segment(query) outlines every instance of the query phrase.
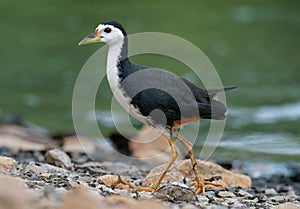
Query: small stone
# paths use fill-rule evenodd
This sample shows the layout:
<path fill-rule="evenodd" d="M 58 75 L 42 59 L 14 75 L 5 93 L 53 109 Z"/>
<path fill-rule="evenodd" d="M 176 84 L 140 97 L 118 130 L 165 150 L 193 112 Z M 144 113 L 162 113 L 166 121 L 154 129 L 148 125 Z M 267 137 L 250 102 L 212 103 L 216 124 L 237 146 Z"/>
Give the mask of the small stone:
<path fill-rule="evenodd" d="M 259 200 L 257 201 L 261 203 L 262 202 L 266 202 L 268 198 L 267 197 L 267 196 L 262 194 L 258 194 L 257 193 L 256 198 Z"/>
<path fill-rule="evenodd" d="M 205 207 L 207 209 L 228 209 L 228 207 L 221 206 L 214 204 L 212 204 Z"/>
<path fill-rule="evenodd" d="M 215 192 L 211 191 L 206 191 L 205 194 L 207 198 L 211 199 L 215 197 Z"/>
<path fill-rule="evenodd" d="M 217 195 L 218 197 L 227 198 L 231 198 L 235 197 L 235 194 L 233 192 L 227 191 L 219 191 Z"/>
<path fill-rule="evenodd" d="M 266 189 L 265 192 L 266 195 L 276 195 L 277 193 L 277 191 L 273 188 L 268 188 L 270 189 Z"/>
<path fill-rule="evenodd" d="M 10 170 L 15 169 L 16 169 L 18 164 L 17 163 L 13 158 L 2 156 L 0 156 L 0 166 L 5 168 L 6 169 Z"/>
<path fill-rule="evenodd" d="M 231 206 L 229 205 L 233 205 L 239 202 L 238 201 L 236 198 L 224 198 L 224 200 L 223 200 L 225 204 L 226 205 Z"/>
<path fill-rule="evenodd" d="M 193 191 L 188 188 L 183 187 L 178 185 L 167 185 L 160 188 L 152 194 L 156 197 L 156 198 L 167 201 L 178 201 L 189 202 L 198 200 L 196 195 Z M 209 200 L 206 197 L 207 201 Z"/>
<path fill-rule="evenodd" d="M 64 152 L 59 149 L 54 149 L 47 151 L 47 152 L 45 156 L 45 161 L 50 164 L 55 166 L 64 168 L 68 169 L 72 168 L 73 165 L 72 164 L 69 156 Z"/>
<path fill-rule="evenodd" d="M 104 175 L 99 177 L 98 177 L 97 181 L 99 184 L 103 184 L 108 187 L 115 187 L 119 184 L 120 186 L 119 176 L 115 175 Z M 123 181 L 128 182 L 128 180 L 129 179 L 121 177 Z"/>
<path fill-rule="evenodd" d="M 197 207 L 195 205 L 191 204 L 186 204 L 180 209 L 197 209 Z"/>
<path fill-rule="evenodd" d="M 253 199 L 251 198 L 255 197 L 251 194 L 243 190 L 239 190 L 241 191 L 238 191 L 238 195 L 242 197 Z"/>
<path fill-rule="evenodd" d="M 274 202 L 278 202 L 282 203 L 285 202 L 285 197 L 281 196 L 274 196 L 269 199 Z"/>

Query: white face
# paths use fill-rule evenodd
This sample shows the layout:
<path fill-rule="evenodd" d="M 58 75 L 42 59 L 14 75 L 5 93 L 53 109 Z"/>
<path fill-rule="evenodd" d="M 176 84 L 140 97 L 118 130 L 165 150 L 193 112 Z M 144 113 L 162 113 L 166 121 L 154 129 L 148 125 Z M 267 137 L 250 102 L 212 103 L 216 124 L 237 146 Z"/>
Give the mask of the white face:
<path fill-rule="evenodd" d="M 123 41 L 124 37 L 122 31 L 119 29 L 111 25 L 105 25 L 101 24 L 96 28 L 95 33 L 99 33 L 100 37 L 101 37 L 100 41 L 105 43 L 109 45 L 113 45 L 113 44 L 118 42 Z"/>

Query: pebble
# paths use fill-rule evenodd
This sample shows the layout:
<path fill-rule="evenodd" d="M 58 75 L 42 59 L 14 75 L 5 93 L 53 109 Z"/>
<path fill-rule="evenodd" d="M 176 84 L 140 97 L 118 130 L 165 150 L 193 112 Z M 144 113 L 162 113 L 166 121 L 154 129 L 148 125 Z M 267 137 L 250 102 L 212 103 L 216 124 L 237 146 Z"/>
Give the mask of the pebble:
<path fill-rule="evenodd" d="M 215 192 L 213 191 L 206 191 L 205 194 L 207 198 L 211 199 L 215 197 Z"/>
<path fill-rule="evenodd" d="M 279 202 L 281 203 L 285 202 L 286 198 L 283 196 L 274 196 L 269 199 L 274 202 Z"/>
<path fill-rule="evenodd" d="M 172 202 L 177 201 L 182 202 L 180 201 L 187 202 L 195 201 L 198 199 L 196 195 L 191 189 L 179 186 L 180 185 L 167 185 L 160 188 L 152 194 L 156 197 L 156 198 L 167 201 L 171 201 Z"/>
<path fill-rule="evenodd" d="M 69 169 L 71 169 L 73 166 L 69 156 L 64 152 L 59 149 L 54 149 L 47 151 L 47 152 L 45 156 L 45 161 L 50 164 L 59 167 Z"/>
<path fill-rule="evenodd" d="M 226 198 L 227 197 L 228 198 L 232 198 L 237 196 L 232 192 L 228 191 L 219 191 L 217 195 L 219 197 Z"/>
<path fill-rule="evenodd" d="M 2 156 L 0 156 L 0 166 L 4 167 L 4 168 L 9 170 L 16 169 L 18 164 L 17 163 L 13 158 Z"/>
<path fill-rule="evenodd" d="M 250 199 L 254 197 L 253 195 L 243 190 L 239 190 L 238 193 L 238 195 L 246 198 L 250 198 Z"/>
<path fill-rule="evenodd" d="M 103 184 L 107 186 L 108 187 L 116 186 L 119 182 L 118 178 L 120 178 L 116 175 L 102 175 L 104 176 L 100 176 L 97 180 L 97 181 L 99 184 Z"/>
<path fill-rule="evenodd" d="M 197 209 L 197 207 L 195 205 L 191 204 L 186 204 L 180 209 Z M 173 209 L 173 208 L 172 207 L 172 209 Z"/>
<path fill-rule="evenodd" d="M 274 195 L 278 194 L 277 193 L 277 192 L 274 188 L 270 188 L 265 190 L 265 194 L 269 196 Z"/>
<path fill-rule="evenodd" d="M 209 205 L 205 208 L 208 209 L 227 209 L 228 207 L 218 205 L 212 204 Z"/>

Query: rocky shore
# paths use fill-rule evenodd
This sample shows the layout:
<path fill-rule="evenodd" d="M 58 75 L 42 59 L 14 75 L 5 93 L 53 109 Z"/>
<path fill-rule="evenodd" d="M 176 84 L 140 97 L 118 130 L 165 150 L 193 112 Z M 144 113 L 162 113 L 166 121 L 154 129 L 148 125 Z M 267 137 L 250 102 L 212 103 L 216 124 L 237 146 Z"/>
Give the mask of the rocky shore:
<path fill-rule="evenodd" d="M 219 163 L 198 161 L 200 174 L 207 180 L 223 186 L 207 188 L 205 194 L 196 195 L 193 191 L 194 182 L 189 159 L 180 158 L 170 170 L 158 190 L 152 193 L 148 192 L 139 192 L 118 182 L 119 177 L 136 185 L 147 186 L 151 185 L 161 170 L 161 166 L 157 159 L 150 158 L 146 161 L 142 160 L 141 153 L 143 149 L 153 153 L 158 151 L 152 143 L 147 147 L 138 147 L 139 153 L 134 155 L 137 144 L 126 145 L 130 152 L 120 149 L 125 147 L 115 143 L 115 147 L 120 151 L 109 150 L 105 144 L 83 137 L 70 136 L 50 136 L 44 131 L 40 129 L 13 124 L 1 123 L 0 131 L 0 208 L 11 209 L 43 208 L 48 209 L 95 208 L 110 208 L 125 209 L 150 208 L 183 209 L 206 208 L 214 209 L 229 208 L 284 208 L 288 209 L 300 208 L 300 167 L 298 163 L 285 164 L 288 173 L 284 174 L 277 172 L 264 172 L 273 167 L 267 164 L 262 168 L 260 163 L 243 164 L 243 162 L 225 162 Z M 136 157 L 132 158 L 119 153 L 123 152 Z"/>

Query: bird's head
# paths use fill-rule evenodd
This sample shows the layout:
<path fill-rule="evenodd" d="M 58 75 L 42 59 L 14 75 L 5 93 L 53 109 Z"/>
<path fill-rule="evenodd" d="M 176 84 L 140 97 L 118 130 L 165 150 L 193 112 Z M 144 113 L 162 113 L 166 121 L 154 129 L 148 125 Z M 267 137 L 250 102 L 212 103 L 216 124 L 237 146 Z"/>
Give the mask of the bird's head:
<path fill-rule="evenodd" d="M 117 42 L 122 41 L 123 41 L 125 36 L 127 35 L 125 30 L 120 23 L 119 23 L 115 21 L 105 21 L 107 22 L 100 23 L 95 30 L 95 32 L 86 37 L 81 41 L 80 41 L 78 45 L 82 45 L 99 42 L 103 42 L 109 45 L 112 45 Z"/>

